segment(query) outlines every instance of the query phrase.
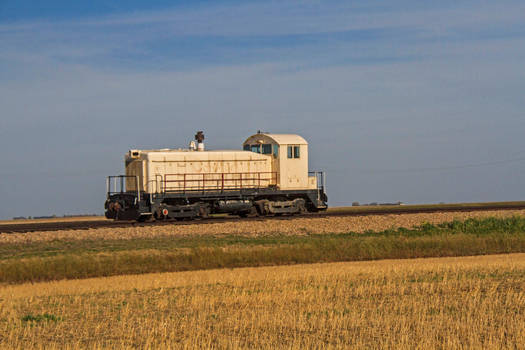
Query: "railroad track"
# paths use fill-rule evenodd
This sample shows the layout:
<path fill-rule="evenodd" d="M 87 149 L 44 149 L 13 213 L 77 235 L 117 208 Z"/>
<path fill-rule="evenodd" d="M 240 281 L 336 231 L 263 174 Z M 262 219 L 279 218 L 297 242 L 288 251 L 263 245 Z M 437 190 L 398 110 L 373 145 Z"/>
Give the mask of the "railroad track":
<path fill-rule="evenodd" d="M 234 216 L 222 217 L 212 217 L 205 219 L 199 219 L 188 221 L 177 221 L 173 220 L 165 221 L 147 222 L 141 223 L 133 221 L 117 221 L 101 220 L 58 222 L 53 222 L 0 224 L 0 233 L 25 233 L 39 231 L 82 230 L 102 228 L 139 227 L 153 226 L 174 225 L 205 224 L 240 221 L 291 220 L 299 218 L 313 218 L 324 217 L 347 216 L 385 215 L 398 214 L 448 212 L 464 212 L 498 210 L 516 210 L 525 209 L 525 202 L 497 202 L 493 203 L 472 203 L 458 204 L 424 205 L 380 206 L 368 207 L 364 206 L 358 207 L 348 207 L 334 208 L 325 212 L 288 216 L 276 216 L 239 218 Z"/>

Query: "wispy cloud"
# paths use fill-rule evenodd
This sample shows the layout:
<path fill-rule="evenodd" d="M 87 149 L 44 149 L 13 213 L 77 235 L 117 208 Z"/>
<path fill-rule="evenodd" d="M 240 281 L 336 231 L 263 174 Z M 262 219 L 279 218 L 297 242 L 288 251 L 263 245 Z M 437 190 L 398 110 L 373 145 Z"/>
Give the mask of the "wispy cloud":
<path fill-rule="evenodd" d="M 214 3 L 205 6 L 165 9 L 159 11 L 127 13 L 91 18 L 78 18 L 72 20 L 17 22 L 0 25 L 0 31 L 31 30 L 38 28 L 56 28 L 62 26 L 73 28 L 110 28 L 136 26 L 140 28 L 159 25 L 169 34 L 190 35 L 280 35 L 315 33 L 403 26 L 417 27 L 437 30 L 458 27 L 466 28 L 470 26 L 484 27 L 489 23 L 506 23 L 510 25 L 522 22 L 525 5 L 520 1 L 505 1 L 497 2 L 482 0 L 457 2 L 447 1 L 423 4 L 412 1 L 371 1 L 363 3 L 333 1 L 319 2 L 289 1 L 285 2 L 279 1 L 244 2 L 237 4 L 226 4 Z"/>
<path fill-rule="evenodd" d="M 359 64 L 401 60 L 424 59 L 437 50 L 443 56 L 443 45 L 459 43 L 466 46 L 478 40 L 507 40 L 510 36 L 520 39 L 525 38 L 524 14 L 525 4 L 512 1 L 494 3 L 490 1 L 465 2 L 459 5 L 443 2 L 425 6 L 414 6 L 414 2 L 407 1 L 394 4 L 375 0 L 363 6 L 352 3 L 306 3 L 293 1 L 248 3 L 233 5 L 212 5 L 201 8 L 178 8 L 146 13 L 133 13 L 85 19 L 0 24 L 0 37 L 3 47 L 1 57 L 5 60 L 33 60 L 35 56 L 63 63 L 87 64 L 104 68 L 113 68 L 133 66 L 151 69 L 156 66 L 171 69 L 190 69 L 204 65 L 292 61 L 296 64 L 314 65 L 355 63 Z"/>

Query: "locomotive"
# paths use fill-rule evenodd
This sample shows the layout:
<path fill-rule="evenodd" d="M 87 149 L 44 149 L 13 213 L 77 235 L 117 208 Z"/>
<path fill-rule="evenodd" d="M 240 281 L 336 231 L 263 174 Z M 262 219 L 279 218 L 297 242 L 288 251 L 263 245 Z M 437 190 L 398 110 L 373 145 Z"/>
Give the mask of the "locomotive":
<path fill-rule="evenodd" d="M 245 140 L 242 150 L 205 150 L 203 132 L 199 130 L 187 149 L 130 150 L 125 156 L 125 175 L 107 176 L 107 196 L 105 204 L 105 216 L 109 219 L 146 221 L 152 220 L 206 218 L 211 214 L 224 213 L 242 216 L 258 216 L 294 214 L 327 210 L 327 196 L 325 192 L 325 172 L 308 170 L 308 144 L 302 136 L 290 134 L 274 134 L 258 132 Z"/>

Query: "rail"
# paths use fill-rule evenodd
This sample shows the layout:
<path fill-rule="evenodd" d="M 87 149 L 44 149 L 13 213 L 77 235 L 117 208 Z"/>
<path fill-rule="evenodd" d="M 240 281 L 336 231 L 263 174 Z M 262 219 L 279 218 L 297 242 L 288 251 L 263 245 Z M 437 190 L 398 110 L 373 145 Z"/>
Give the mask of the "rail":
<path fill-rule="evenodd" d="M 246 189 L 257 189 L 266 188 L 277 183 L 277 172 L 247 172 L 243 173 L 197 173 L 175 174 L 165 174 L 161 188 L 162 192 L 179 192 L 183 193 L 190 192 L 208 192 L 212 191 L 219 192 L 232 191 Z"/>

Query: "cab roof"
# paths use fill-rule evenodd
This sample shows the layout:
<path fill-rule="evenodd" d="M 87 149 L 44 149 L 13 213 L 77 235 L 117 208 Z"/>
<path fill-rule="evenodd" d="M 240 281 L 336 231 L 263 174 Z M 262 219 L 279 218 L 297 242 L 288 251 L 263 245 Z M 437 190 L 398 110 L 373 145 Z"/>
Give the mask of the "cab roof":
<path fill-rule="evenodd" d="M 298 135 L 294 134 L 276 134 L 262 133 L 258 133 L 251 136 L 246 139 L 245 143 L 253 142 L 253 140 L 257 140 L 257 136 L 264 136 L 260 138 L 263 139 L 266 137 L 269 138 L 274 142 L 279 145 L 308 145 L 307 141 L 302 137 Z"/>

